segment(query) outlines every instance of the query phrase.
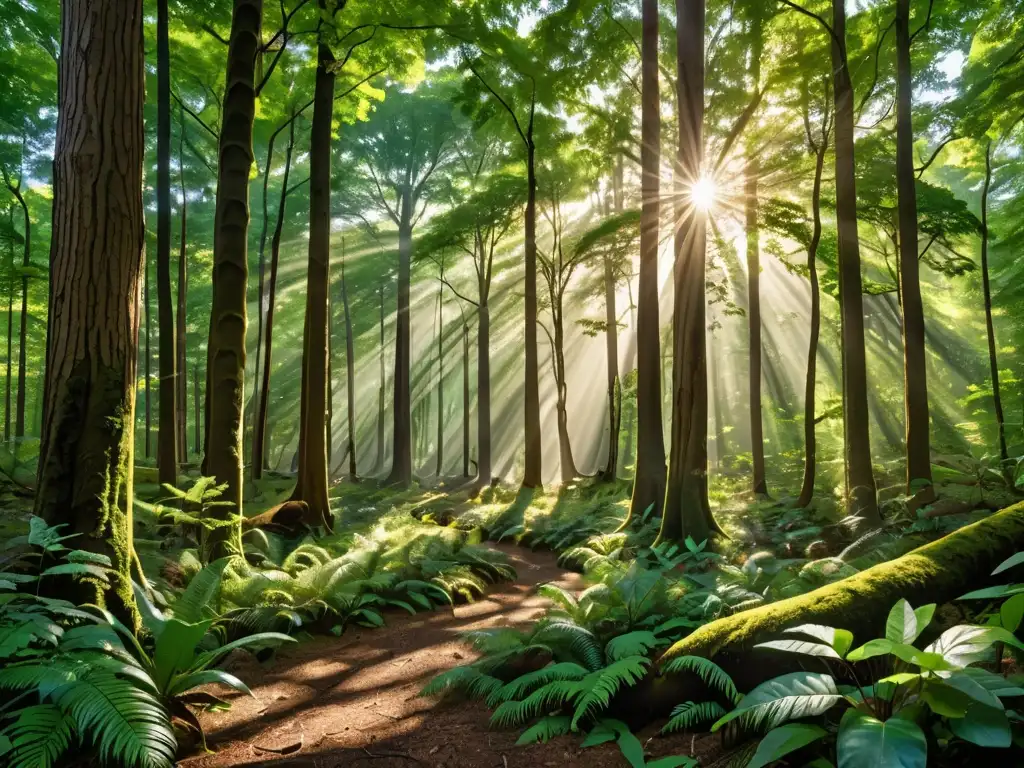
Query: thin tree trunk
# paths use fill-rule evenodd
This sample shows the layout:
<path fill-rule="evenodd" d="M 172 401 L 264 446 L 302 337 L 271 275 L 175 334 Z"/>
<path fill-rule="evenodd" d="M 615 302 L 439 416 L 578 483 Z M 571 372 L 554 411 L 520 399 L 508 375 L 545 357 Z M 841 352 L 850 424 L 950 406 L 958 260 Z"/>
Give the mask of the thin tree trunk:
<path fill-rule="evenodd" d="M 837 39 L 831 43 L 835 108 L 835 162 L 839 289 L 843 369 L 843 395 L 848 515 L 862 518 L 868 525 L 877 526 L 880 521 L 871 459 L 867 390 L 866 357 L 861 268 L 857 222 L 857 200 L 854 157 L 854 95 L 846 54 L 846 23 L 845 0 L 833 0 L 833 30 Z"/>
<path fill-rule="evenodd" d="M 181 205 L 180 240 L 179 249 L 176 324 L 177 336 L 176 348 L 178 361 L 176 375 L 179 456 L 182 463 L 188 461 L 187 418 L 187 390 L 188 386 L 187 369 L 187 300 L 188 280 L 187 257 L 187 193 L 184 172 L 183 156 L 185 129 L 184 107 L 180 113 L 179 170 L 182 200 Z M 198 453 L 199 447 L 198 443 L 195 449 Z"/>
<path fill-rule="evenodd" d="M 489 297 L 485 292 L 482 296 L 478 309 L 477 374 L 477 421 L 478 437 L 477 484 L 481 487 L 489 486 L 492 482 L 491 384 L 490 379 L 490 324 Z"/>
<path fill-rule="evenodd" d="M 822 233 L 821 210 L 821 185 L 828 137 L 826 132 L 816 150 L 815 170 L 812 195 L 813 232 L 808 249 L 808 273 L 810 285 L 810 322 L 804 410 L 805 461 L 801 488 L 796 507 L 808 507 L 813 499 L 816 470 L 816 374 L 821 315 L 819 282 L 816 261 L 816 257 Z"/>
<path fill-rule="evenodd" d="M 143 258 L 143 297 L 145 317 L 144 372 L 145 420 L 145 458 L 151 458 L 151 380 L 150 317 L 149 278 L 148 257 L 144 251 Z"/>
<path fill-rule="evenodd" d="M 269 465 L 269 442 L 266 437 L 273 339 L 273 328 L 280 250 L 285 215 L 292 156 L 294 147 L 294 120 L 289 127 L 289 142 L 287 148 L 276 222 L 271 245 L 271 260 L 267 294 L 265 333 L 261 374 L 262 380 L 258 390 L 259 397 L 255 419 L 252 452 L 252 469 L 255 480 L 261 478 L 263 469 Z"/>
<path fill-rule="evenodd" d="M 262 183 L 262 220 L 258 250 L 258 297 L 256 358 L 254 372 L 254 389 L 252 397 L 253 406 L 253 440 L 255 441 L 256 422 L 260 400 L 260 367 L 262 355 L 265 317 L 267 313 L 265 276 L 266 270 L 265 248 L 269 224 L 269 203 L 268 199 L 269 183 L 272 167 L 274 147 L 278 132 L 274 131 L 269 139 Z M 254 444 L 250 468 L 254 479 L 259 479 L 262 475 L 262 460 L 258 460 Z"/>
<path fill-rule="evenodd" d="M 347 415 L 348 425 L 347 452 L 349 463 L 349 479 L 354 481 L 357 476 L 356 434 L 355 427 L 355 374 L 354 341 L 350 307 L 347 291 L 347 285 L 345 273 L 345 263 L 343 257 L 341 269 L 341 281 L 346 340 Z"/>
<path fill-rule="evenodd" d="M 326 345 L 327 349 L 326 378 L 326 458 L 328 470 L 328 481 L 332 476 L 330 470 L 333 446 L 334 404 L 333 389 L 333 379 L 334 363 L 333 352 L 334 322 L 333 318 L 334 302 L 330 284 L 328 284 L 327 293 L 327 309 L 326 316 L 327 324 Z"/>
<path fill-rule="evenodd" d="M 25 437 L 25 418 L 27 383 L 27 340 L 29 272 L 31 249 L 31 223 L 29 209 L 20 189 L 21 181 L 17 186 L 9 188 L 22 209 L 24 236 L 22 265 L 24 269 L 21 282 L 21 309 L 20 313 L 18 387 L 16 405 L 15 437 Z"/>
<path fill-rule="evenodd" d="M 997 424 L 1000 456 L 1004 472 L 1009 458 L 1006 436 L 1004 413 L 1000 391 L 999 373 L 995 332 L 993 318 L 988 254 L 990 234 L 988 226 L 988 198 L 991 185 L 992 172 L 991 153 L 992 147 L 990 142 L 986 145 L 985 162 L 985 178 L 982 192 L 981 207 L 982 231 L 981 265 L 988 351 L 994 406 Z"/>
<path fill-rule="evenodd" d="M 606 356 L 608 399 L 609 437 L 606 465 L 602 474 L 604 482 L 612 482 L 617 478 L 619 433 L 621 420 L 621 391 L 618 368 L 618 333 L 615 289 L 616 285 L 611 258 L 606 256 L 604 260 L 604 275 L 606 322 Z"/>
<path fill-rule="evenodd" d="M 315 85 L 310 155 L 310 230 L 308 254 L 307 298 L 303 347 L 297 482 L 291 498 L 308 503 L 309 522 L 331 529 L 333 524 L 328 493 L 328 472 L 325 422 L 327 371 L 327 327 L 330 241 L 331 155 L 331 124 L 333 116 L 335 78 L 333 53 L 322 37 L 318 45 L 318 63 Z M 321 13 L 325 12 L 325 0 L 320 0 Z"/>
<path fill-rule="evenodd" d="M 443 390 L 444 378 L 443 341 L 444 322 L 443 313 L 443 286 L 440 286 L 438 292 L 438 327 L 437 344 L 438 366 L 437 403 L 437 444 L 435 476 L 441 478 L 443 470 L 444 436 L 444 394 Z"/>
<path fill-rule="evenodd" d="M 468 326 L 463 316 L 463 440 L 463 477 L 471 477 L 469 468 L 470 460 L 470 395 L 469 372 L 469 335 Z"/>
<path fill-rule="evenodd" d="M 705 273 L 707 212 L 691 204 L 685 206 L 675 237 L 676 260 L 674 272 L 675 292 L 673 319 L 673 373 L 672 420 L 669 465 L 660 540 L 681 542 L 688 536 L 698 542 L 707 540 L 713 532 L 722 532 L 710 511 L 707 483 L 708 386 L 707 382 Z M 677 0 L 677 97 L 679 108 L 679 127 L 677 165 L 683 178 L 691 183 L 700 178 L 703 153 L 704 44 L 705 0 Z"/>
<path fill-rule="evenodd" d="M 207 412 L 205 428 L 206 439 L 205 472 L 227 487 L 222 499 L 230 505 L 217 510 L 221 515 L 237 515 L 240 523 L 242 511 L 243 427 L 246 316 L 247 312 L 247 237 L 249 221 L 248 180 L 253 161 L 252 138 L 255 103 L 256 62 L 261 38 L 262 0 L 234 0 L 227 64 L 227 77 L 222 114 L 214 240 L 213 289 L 207 358 L 206 387 Z M 215 531 L 210 535 L 211 557 L 216 558 L 241 548 L 240 525 Z"/>
<path fill-rule="evenodd" d="M 5 444 L 10 442 L 11 436 L 12 388 L 13 321 L 14 273 L 14 242 L 13 237 L 8 241 L 9 248 L 7 277 L 8 283 L 8 308 L 7 312 L 6 357 L 5 406 L 4 437 Z M 13 207 L 9 212 L 9 228 L 13 234 Z"/>
<path fill-rule="evenodd" d="M 537 337 L 538 314 L 537 287 L 536 199 L 537 185 L 535 162 L 534 121 L 535 98 L 534 94 L 526 136 L 528 193 L 524 219 L 525 247 L 525 279 L 524 283 L 525 325 L 524 341 L 525 345 L 524 419 L 525 423 L 525 461 L 523 487 L 529 489 L 541 488 L 543 483 L 542 445 L 540 415 L 539 384 L 539 367 Z"/>
<path fill-rule="evenodd" d="M 35 513 L 52 525 L 67 525 L 66 534 L 78 534 L 74 546 L 106 555 L 113 563 L 108 586 L 94 580 L 78 580 L 61 585 L 61 597 L 104 605 L 131 628 L 139 625 L 131 584 L 132 542 L 133 440 L 138 345 L 140 272 L 143 262 L 145 222 L 142 195 L 145 146 L 143 124 L 144 89 L 143 12 L 141 0 L 110 0 L 101 4 L 63 0 L 61 7 L 58 112 L 55 149 L 48 339 Z"/>
<path fill-rule="evenodd" d="M 407 187 L 403 189 L 398 234 L 399 240 L 397 292 L 397 312 L 395 338 L 395 362 L 393 404 L 393 456 L 391 472 L 385 481 L 386 485 L 408 486 L 412 480 L 412 446 L 411 381 L 410 275 L 412 251 L 412 191 Z"/>
<path fill-rule="evenodd" d="M 159 409 L 157 458 L 159 482 L 176 485 L 178 456 L 177 443 L 175 330 L 171 284 L 171 253 L 170 155 L 171 151 L 170 72 L 168 20 L 168 0 L 157 0 L 157 98 L 158 106 L 157 129 L 157 293 L 159 333 L 158 337 Z"/>
<path fill-rule="evenodd" d="M 920 501 L 927 502 L 933 498 L 929 433 L 929 414 L 925 346 L 925 326 L 919 274 L 917 215 L 913 146 L 910 0 L 897 0 L 896 20 L 897 80 L 897 152 L 896 162 L 899 228 L 899 281 L 903 319 L 907 469 L 907 493 L 922 493 Z"/>
<path fill-rule="evenodd" d="M 384 426 L 386 385 L 384 352 L 385 344 L 385 327 L 384 322 L 385 318 L 384 303 L 384 283 L 382 279 L 379 287 L 380 309 L 379 333 L 380 337 L 378 350 L 379 364 L 379 379 L 376 448 L 377 453 L 373 471 L 378 472 L 382 470 L 384 462 L 384 452 L 385 430 Z"/>
<path fill-rule="evenodd" d="M 198 362 L 193 368 L 193 396 L 194 418 L 194 443 L 197 453 L 201 450 L 202 428 L 202 412 L 200 394 L 200 372 Z"/>
<path fill-rule="evenodd" d="M 636 332 L 637 336 L 637 453 L 634 476 L 634 485 L 629 515 L 626 522 L 643 514 L 652 507 L 656 517 L 661 515 L 665 492 L 666 468 L 662 410 L 658 273 L 660 169 L 660 101 L 658 79 L 658 0 L 642 0 L 642 88 L 641 149 L 642 199 L 640 234 L 640 258 Z"/>
<path fill-rule="evenodd" d="M 554 363 L 557 392 L 556 399 L 556 423 L 559 441 L 560 457 L 560 475 L 563 484 L 572 482 L 579 474 L 574 462 L 568 425 L 567 402 L 568 398 L 567 387 L 567 374 L 564 355 L 564 332 L 562 298 L 558 292 L 552 291 L 552 308 L 554 331 Z"/>

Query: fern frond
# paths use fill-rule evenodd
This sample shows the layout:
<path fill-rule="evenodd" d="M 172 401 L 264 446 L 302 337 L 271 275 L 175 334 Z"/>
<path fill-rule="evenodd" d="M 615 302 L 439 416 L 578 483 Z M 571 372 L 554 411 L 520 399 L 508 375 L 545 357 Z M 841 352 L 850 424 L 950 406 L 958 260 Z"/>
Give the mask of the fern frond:
<path fill-rule="evenodd" d="M 539 595 L 551 601 L 571 613 L 577 608 L 578 603 L 574 595 L 570 592 L 552 583 L 547 583 L 540 586 L 537 591 Z"/>
<path fill-rule="evenodd" d="M 59 708 L 51 703 L 25 707 L 19 713 L 18 719 L 0 733 L 11 741 L 12 749 L 3 756 L 9 768 L 50 768 L 69 749 L 73 735 L 71 722 Z"/>
<path fill-rule="evenodd" d="M 571 717 L 564 715 L 553 715 L 545 717 L 524 732 L 516 742 L 518 746 L 539 742 L 546 743 L 551 739 L 569 732 L 571 724 Z"/>
<path fill-rule="evenodd" d="M 420 692 L 418 696 L 445 696 L 460 690 L 471 698 L 482 698 L 490 695 L 502 687 L 502 681 L 481 671 L 478 667 L 471 665 L 465 665 L 448 670 L 432 679 Z"/>
<path fill-rule="evenodd" d="M 506 701 L 500 704 L 492 715 L 491 724 L 501 727 L 520 725 L 532 718 L 551 711 L 571 702 L 581 691 L 581 682 L 569 680 L 557 680 L 549 683 L 534 692 L 523 701 Z"/>
<path fill-rule="evenodd" d="M 714 721 L 726 714 L 726 710 L 716 702 L 708 701 L 697 703 L 689 701 L 674 707 L 671 718 L 662 729 L 661 733 L 666 734 L 682 730 L 694 730 L 697 726 Z"/>
<path fill-rule="evenodd" d="M 630 656 L 644 656 L 651 649 L 662 643 L 652 631 L 634 631 L 614 638 L 605 645 L 605 654 L 609 661 L 613 661 Z"/>
<path fill-rule="evenodd" d="M 691 655 L 677 657 L 669 661 L 663 668 L 663 672 L 671 674 L 683 672 L 691 672 L 697 675 L 708 687 L 724 696 L 735 705 L 741 697 L 732 679 L 720 666 L 705 658 Z"/>
<path fill-rule="evenodd" d="M 592 671 L 600 669 L 604 666 L 602 650 L 600 643 L 592 632 L 584 627 L 570 620 L 554 620 L 544 624 L 534 633 L 533 641 L 541 641 L 551 645 L 564 645 L 572 656 L 582 661 L 583 665 Z"/>
<path fill-rule="evenodd" d="M 581 666 L 572 662 L 559 662 L 520 676 L 506 684 L 488 701 L 488 706 L 494 707 L 503 702 L 521 698 L 539 687 L 556 680 L 582 680 L 590 671 Z"/>
<path fill-rule="evenodd" d="M 608 706 L 613 695 L 623 686 L 632 686 L 645 676 L 650 661 L 644 656 L 633 656 L 620 659 L 607 667 L 591 674 L 579 684 L 585 691 L 577 700 L 571 727 L 575 728 L 582 718 L 596 714 Z"/>

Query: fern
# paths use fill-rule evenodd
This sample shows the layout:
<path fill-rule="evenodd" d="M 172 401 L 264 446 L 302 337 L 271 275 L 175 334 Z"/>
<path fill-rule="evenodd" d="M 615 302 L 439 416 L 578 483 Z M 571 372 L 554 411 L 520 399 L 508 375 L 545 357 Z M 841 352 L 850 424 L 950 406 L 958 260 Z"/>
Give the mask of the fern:
<path fill-rule="evenodd" d="M 505 727 L 521 725 L 532 718 L 561 707 L 569 703 L 581 693 L 583 683 L 571 680 L 555 680 L 535 691 L 522 701 L 505 701 L 496 708 L 491 719 L 492 724 L 501 727 Z"/>
<path fill-rule="evenodd" d="M 684 672 L 691 672 L 697 674 L 708 687 L 726 697 L 731 703 L 736 704 L 742 698 L 731 677 L 719 666 L 706 658 L 687 655 L 671 659 L 663 668 L 663 672 L 669 674 Z"/>
<path fill-rule="evenodd" d="M 663 643 L 652 631 L 634 631 L 614 638 L 608 642 L 605 648 L 605 655 L 609 661 L 615 661 L 630 656 L 642 656 L 647 654 L 649 650 Z"/>
<path fill-rule="evenodd" d="M 448 670 L 432 679 L 420 692 L 418 696 L 446 696 L 458 691 L 462 692 L 470 698 L 483 698 L 492 694 L 501 688 L 503 684 L 501 680 L 487 674 L 475 665 L 465 665 Z"/>
<path fill-rule="evenodd" d="M 12 744 L 12 750 L 3 756 L 10 768 L 50 768 L 69 748 L 72 741 L 72 723 L 59 707 L 52 704 L 43 704 L 27 707 L 21 710 L 17 720 L 0 732 L 0 736 L 6 736 Z"/>
<path fill-rule="evenodd" d="M 715 701 L 707 701 L 699 703 L 689 701 L 674 707 L 671 718 L 662 729 L 661 733 L 666 734 L 682 730 L 694 730 L 697 726 L 714 721 L 726 714 L 726 710 Z"/>
<path fill-rule="evenodd" d="M 503 686 L 488 702 L 488 706 L 494 707 L 502 702 L 518 699 L 531 692 L 536 688 L 556 680 L 582 680 L 590 671 L 572 662 L 559 662 L 520 676 Z"/>
<path fill-rule="evenodd" d="M 525 745 L 538 742 L 546 743 L 551 739 L 569 732 L 571 724 L 571 717 L 564 715 L 553 715 L 545 717 L 525 731 L 516 742 L 517 746 Z"/>
<path fill-rule="evenodd" d="M 584 691 L 576 702 L 572 723 L 574 729 L 582 718 L 593 715 L 607 707 L 613 695 L 623 686 L 630 686 L 638 682 L 645 674 L 650 661 L 644 656 L 631 656 L 616 661 L 607 667 L 591 674 L 579 684 Z"/>
<path fill-rule="evenodd" d="M 590 630 L 572 621 L 559 619 L 543 624 L 533 636 L 533 640 L 542 641 L 549 645 L 565 644 L 570 654 L 577 659 L 586 667 L 592 671 L 601 669 L 604 665 L 601 645 L 594 634 Z"/>

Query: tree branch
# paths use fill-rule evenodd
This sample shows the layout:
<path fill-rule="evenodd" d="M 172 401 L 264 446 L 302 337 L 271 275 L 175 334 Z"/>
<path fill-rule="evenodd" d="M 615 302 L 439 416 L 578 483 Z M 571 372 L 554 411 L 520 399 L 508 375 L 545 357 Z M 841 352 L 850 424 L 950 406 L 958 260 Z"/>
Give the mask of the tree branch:
<path fill-rule="evenodd" d="M 917 173 L 917 178 L 921 178 L 927 169 L 937 158 L 941 152 L 948 144 L 958 140 L 960 137 L 956 136 L 955 133 L 951 133 L 938 145 L 927 160 L 920 166 L 915 169 Z"/>
<path fill-rule="evenodd" d="M 180 107 L 188 114 L 215 139 L 219 140 L 219 133 L 213 129 L 197 114 L 186 105 L 184 103 L 178 95 L 172 90 L 171 94 Z"/>

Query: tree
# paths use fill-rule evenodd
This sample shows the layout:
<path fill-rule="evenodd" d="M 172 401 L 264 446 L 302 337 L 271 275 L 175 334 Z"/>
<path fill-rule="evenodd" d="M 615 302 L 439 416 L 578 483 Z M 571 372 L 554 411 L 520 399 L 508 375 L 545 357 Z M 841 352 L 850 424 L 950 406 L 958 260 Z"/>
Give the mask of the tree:
<path fill-rule="evenodd" d="M 398 228 L 398 265 L 393 414 L 393 461 L 387 484 L 408 485 L 412 480 L 410 282 L 413 254 L 413 232 L 442 183 L 454 156 L 453 149 L 456 132 L 451 107 L 442 93 L 425 86 L 411 93 L 392 92 L 379 107 L 371 121 L 354 129 L 348 160 L 354 164 L 353 172 L 362 174 L 361 185 L 347 191 L 352 195 L 351 209 L 359 210 L 365 205 L 375 207 Z"/>
<path fill-rule="evenodd" d="M 706 348 L 706 306 L 705 289 L 707 212 L 691 194 L 691 199 L 678 202 L 675 241 L 673 336 L 672 419 L 669 465 L 660 540 L 681 542 L 687 537 L 704 542 L 713 533 L 721 531 L 710 510 L 707 486 L 707 424 L 708 406 Z M 703 143 L 704 34 L 705 0 L 677 0 L 677 99 L 679 110 L 676 172 L 684 188 L 692 191 L 702 178 Z"/>
<path fill-rule="evenodd" d="M 644 0 L 642 4 L 642 65 L 641 172 L 642 202 L 641 206 L 639 283 L 637 303 L 637 377 L 636 394 L 637 410 L 636 465 L 629 518 L 638 518 L 653 507 L 656 516 L 661 514 L 665 499 L 666 461 L 662 423 L 661 394 L 658 275 L 660 168 L 660 101 L 658 81 L 658 5 L 656 0 Z"/>
<path fill-rule="evenodd" d="M 130 575 L 133 553 L 132 530 L 133 452 L 139 293 L 145 230 L 142 199 L 144 70 L 142 0 L 113 0 L 104 4 L 66 1 L 62 3 L 59 111 L 55 149 L 50 328 L 47 347 L 43 421 L 35 513 L 52 525 L 65 524 L 69 533 L 80 534 L 75 546 L 108 556 L 113 566 L 108 587 L 97 581 L 76 581 L 68 588 L 84 601 L 102 603 L 130 626 L 138 625 Z"/>
<path fill-rule="evenodd" d="M 247 276 L 247 238 L 249 219 L 248 181 L 253 160 L 252 136 L 256 94 L 256 64 L 261 42 L 262 0 L 234 0 L 227 58 L 227 78 L 222 110 L 223 122 L 220 134 L 212 296 L 209 338 L 207 349 L 205 443 L 204 472 L 227 486 L 222 498 L 229 506 L 218 508 L 223 513 L 242 516 L 242 426 L 244 387 Z M 215 530 L 210 537 L 211 557 L 217 558 L 234 548 L 241 549 L 240 528 L 225 528 Z"/>
<path fill-rule="evenodd" d="M 988 213 L 990 188 L 992 183 L 992 142 L 988 141 L 985 146 L 985 172 L 981 198 L 981 266 L 988 356 L 994 407 L 997 423 L 999 454 L 1004 469 L 1009 459 L 1006 436 L 1005 419 L 1000 389 L 997 348 L 993 318 L 989 261 L 989 251 L 990 237 Z"/>

